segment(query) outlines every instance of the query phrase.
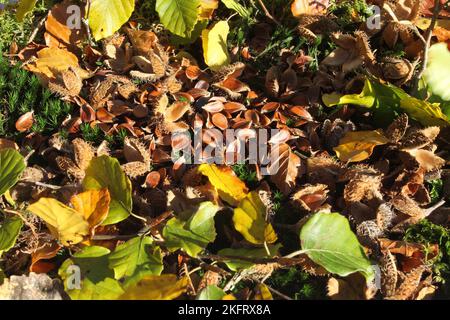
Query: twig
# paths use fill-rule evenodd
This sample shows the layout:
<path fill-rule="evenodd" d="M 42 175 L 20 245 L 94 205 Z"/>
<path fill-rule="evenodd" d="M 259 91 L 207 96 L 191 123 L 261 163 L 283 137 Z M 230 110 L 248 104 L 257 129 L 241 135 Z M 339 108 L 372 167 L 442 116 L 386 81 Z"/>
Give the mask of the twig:
<path fill-rule="evenodd" d="M 286 300 L 295 300 L 290 297 L 269 286 L 266 284 L 264 284 L 269 290 L 270 291 L 273 293 Z M 262 283 L 261 281 L 260 283 Z"/>
<path fill-rule="evenodd" d="M 258 0 L 258 2 L 263 10 L 266 16 L 270 19 L 275 23 L 278 25 L 280 24 L 271 14 L 268 10 L 264 4 L 262 0 Z"/>
<path fill-rule="evenodd" d="M 47 16 L 44 16 L 38 23 L 31 34 L 28 40 L 27 44 L 33 42 L 39 31 L 43 26 L 47 18 Z"/>
<path fill-rule="evenodd" d="M 427 30 L 425 34 L 425 38 L 426 42 L 424 46 L 424 50 L 422 63 L 421 68 L 418 74 L 417 73 L 415 88 L 417 88 L 418 82 L 418 81 L 422 76 L 426 68 L 428 60 L 428 50 L 430 46 L 433 31 L 439 14 L 440 8 L 440 0 L 435 0 L 433 14 L 430 25 Z"/>
<path fill-rule="evenodd" d="M 91 0 L 87 0 L 87 5 L 86 18 L 82 18 L 82 21 L 86 29 L 87 36 L 89 45 L 92 46 L 94 45 L 94 41 L 93 43 L 89 24 L 89 16 L 91 4 Z"/>
<path fill-rule="evenodd" d="M 54 190 L 58 190 L 62 188 L 62 186 L 59 186 L 45 183 L 37 181 L 33 183 L 35 184 L 35 185 L 47 188 Z"/>
<path fill-rule="evenodd" d="M 424 209 L 425 217 L 429 216 L 431 213 L 446 203 L 447 202 L 443 199 L 442 199 L 434 205 L 426 209 Z"/>

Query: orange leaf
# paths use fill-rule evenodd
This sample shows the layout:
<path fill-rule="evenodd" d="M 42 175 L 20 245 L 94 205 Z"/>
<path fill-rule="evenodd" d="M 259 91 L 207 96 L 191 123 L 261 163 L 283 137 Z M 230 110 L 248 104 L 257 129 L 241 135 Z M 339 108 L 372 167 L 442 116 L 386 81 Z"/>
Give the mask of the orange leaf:
<path fill-rule="evenodd" d="M 94 229 L 104 221 L 108 215 L 110 202 L 110 195 L 107 187 L 99 190 L 90 190 L 73 196 L 70 201 L 75 210 L 82 214 L 89 224 L 91 234 L 94 234 Z"/>

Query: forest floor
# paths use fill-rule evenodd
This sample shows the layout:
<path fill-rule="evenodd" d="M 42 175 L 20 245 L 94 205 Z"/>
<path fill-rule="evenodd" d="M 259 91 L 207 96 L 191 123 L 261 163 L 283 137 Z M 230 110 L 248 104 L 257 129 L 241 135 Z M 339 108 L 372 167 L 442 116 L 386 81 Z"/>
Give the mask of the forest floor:
<path fill-rule="evenodd" d="M 140 0 L 106 1 L 0 0 L 0 299 L 205 299 L 209 300 L 330 299 L 378 299 L 405 300 L 450 299 L 450 10 L 445 0 Z M 30 287 L 26 293 L 16 289 Z"/>

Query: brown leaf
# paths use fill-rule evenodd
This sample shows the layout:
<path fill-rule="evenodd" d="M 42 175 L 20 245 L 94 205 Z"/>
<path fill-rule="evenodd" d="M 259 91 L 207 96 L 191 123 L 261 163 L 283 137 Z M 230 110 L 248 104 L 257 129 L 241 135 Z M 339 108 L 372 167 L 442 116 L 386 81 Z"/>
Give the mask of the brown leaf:
<path fill-rule="evenodd" d="M 19 117 L 15 124 L 16 130 L 20 132 L 25 132 L 29 130 L 33 126 L 34 122 L 34 115 L 33 111 L 29 111 L 31 112 L 28 112 Z"/>
<path fill-rule="evenodd" d="M 296 179 L 299 174 L 299 168 L 301 164 L 301 161 L 299 157 L 293 153 L 289 145 L 283 143 L 272 147 L 270 159 L 270 165 L 268 169 L 271 176 L 271 180 L 278 188 L 282 193 L 286 195 L 290 194 L 294 187 L 296 183 Z"/>
<path fill-rule="evenodd" d="M 48 15 L 45 25 L 46 32 L 44 34 L 45 43 L 48 47 L 55 48 L 66 48 L 71 51 L 74 52 L 78 50 L 78 46 L 80 46 L 86 35 L 85 28 L 69 28 L 68 25 L 72 12 L 68 8 L 76 3 L 66 0 L 53 6 Z M 81 10 L 81 16 L 84 16 L 84 7 L 79 7 Z"/>

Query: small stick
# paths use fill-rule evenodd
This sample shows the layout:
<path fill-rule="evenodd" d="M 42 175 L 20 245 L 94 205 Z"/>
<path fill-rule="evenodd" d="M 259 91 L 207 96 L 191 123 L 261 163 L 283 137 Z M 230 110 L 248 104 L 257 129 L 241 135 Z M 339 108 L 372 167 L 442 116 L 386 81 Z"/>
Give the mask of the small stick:
<path fill-rule="evenodd" d="M 28 40 L 27 44 L 33 42 L 39 31 L 43 26 L 47 18 L 47 16 L 44 16 L 38 23 L 36 27 L 35 27 Z"/>
<path fill-rule="evenodd" d="M 433 31 L 439 14 L 440 8 L 440 0 L 435 0 L 434 8 L 433 13 L 432 19 L 430 25 L 427 30 L 425 35 L 426 43 L 424 46 L 424 50 L 423 59 L 422 63 L 421 68 L 416 78 L 416 84 L 416 88 L 418 84 L 418 81 L 422 76 L 426 68 L 428 60 L 428 50 L 430 46 Z"/>
<path fill-rule="evenodd" d="M 262 0 L 258 0 L 258 2 L 262 8 L 266 16 L 274 22 L 279 25 L 280 23 L 273 17 L 264 4 Z"/>

